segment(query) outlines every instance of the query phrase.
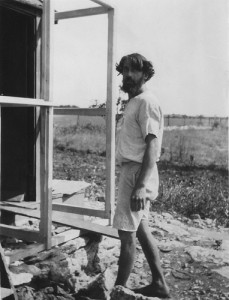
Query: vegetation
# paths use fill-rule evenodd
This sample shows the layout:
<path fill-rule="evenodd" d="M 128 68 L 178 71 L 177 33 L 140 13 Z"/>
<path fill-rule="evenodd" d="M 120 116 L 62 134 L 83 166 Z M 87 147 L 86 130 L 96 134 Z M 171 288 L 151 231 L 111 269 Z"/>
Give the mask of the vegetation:
<path fill-rule="evenodd" d="M 173 130 L 165 130 L 163 139 L 161 160 L 159 164 L 160 182 L 160 188 L 158 201 L 152 204 L 154 209 L 162 211 L 175 211 L 188 217 L 197 213 L 203 218 L 208 218 L 215 219 L 217 223 L 225 226 L 229 226 L 228 172 L 228 128 L 217 125 L 209 129 L 194 129 L 192 128 L 184 130 L 177 128 Z M 64 178 L 78 180 L 84 180 L 92 183 L 92 187 L 89 193 L 91 198 L 96 198 L 95 195 L 104 194 L 106 177 L 105 170 L 105 153 L 106 149 L 105 126 L 105 119 L 101 117 L 96 122 L 92 123 L 91 117 L 89 123 L 84 123 L 80 122 L 70 125 L 55 121 L 54 154 L 54 176 L 57 178 Z"/>

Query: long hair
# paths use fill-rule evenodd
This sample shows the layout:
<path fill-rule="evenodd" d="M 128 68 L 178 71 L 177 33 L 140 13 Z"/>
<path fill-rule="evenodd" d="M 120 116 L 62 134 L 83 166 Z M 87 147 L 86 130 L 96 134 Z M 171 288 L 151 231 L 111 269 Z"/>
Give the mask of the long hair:
<path fill-rule="evenodd" d="M 136 53 L 132 53 L 134 54 L 127 55 L 122 57 L 119 64 L 116 64 L 116 70 L 120 73 L 117 75 L 123 74 L 123 67 L 126 61 L 129 61 L 133 69 L 137 70 L 138 71 L 142 71 L 146 76 L 146 81 L 148 81 L 155 73 L 153 66 L 151 61 L 148 61 L 145 57 L 140 54 Z"/>

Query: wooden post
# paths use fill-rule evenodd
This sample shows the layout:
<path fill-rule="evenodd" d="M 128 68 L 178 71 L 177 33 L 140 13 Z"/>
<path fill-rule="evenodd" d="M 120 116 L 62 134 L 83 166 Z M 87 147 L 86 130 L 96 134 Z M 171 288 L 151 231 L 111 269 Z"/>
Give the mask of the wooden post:
<path fill-rule="evenodd" d="M 41 112 L 40 107 L 36 107 L 36 202 L 40 202 L 41 197 L 40 190 L 41 183 L 40 180 L 41 165 L 40 164 L 40 140 L 41 120 Z M 40 16 L 38 17 L 37 15 L 36 20 L 36 98 L 40 99 L 41 97 L 41 39 L 42 33 L 41 22 L 41 18 Z"/>
<path fill-rule="evenodd" d="M 1 166 L 1 162 L 2 156 L 1 149 L 2 147 L 1 148 L 2 140 L 2 127 L 1 129 L 2 120 L 1 120 L 2 118 L 1 113 L 2 115 L 2 110 L 0 105 L 0 201 L 2 201 L 2 175 L 1 168 L 2 170 Z"/>
<path fill-rule="evenodd" d="M 52 167 L 53 161 L 52 157 L 53 151 L 53 107 L 41 107 L 41 147 L 40 151 L 41 155 L 40 190 L 41 199 L 40 210 L 41 215 L 40 218 L 40 232 L 46 249 L 51 248 L 52 209 Z M 52 40 L 53 36 L 54 14 L 53 0 L 47 0 L 43 2 L 42 29 L 42 63 L 41 76 L 42 74 L 41 83 L 41 98 L 47 101 L 52 101 L 52 63 L 53 57 L 52 50 L 53 44 Z"/>
<path fill-rule="evenodd" d="M 114 59 L 114 34 L 115 36 L 114 27 L 115 23 L 114 18 L 114 9 L 110 9 L 108 13 L 108 43 L 107 66 L 107 92 L 106 115 L 106 122 L 107 126 L 106 133 L 106 191 L 106 197 L 105 208 L 107 215 L 109 219 L 109 225 L 111 225 L 113 220 L 114 209 L 115 191 L 115 106 L 114 83 L 114 74 L 115 76 L 114 67 L 115 64 Z"/>

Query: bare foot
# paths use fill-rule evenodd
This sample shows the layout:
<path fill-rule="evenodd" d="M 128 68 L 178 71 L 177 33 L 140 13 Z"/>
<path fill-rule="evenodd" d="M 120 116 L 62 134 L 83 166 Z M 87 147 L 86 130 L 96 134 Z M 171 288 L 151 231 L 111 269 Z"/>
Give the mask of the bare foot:
<path fill-rule="evenodd" d="M 142 294 L 142 295 L 150 297 L 166 298 L 170 298 L 169 292 L 169 288 L 168 287 L 164 285 L 160 285 L 155 283 L 153 283 L 149 285 L 141 288 L 136 289 L 132 290 L 136 293 Z"/>

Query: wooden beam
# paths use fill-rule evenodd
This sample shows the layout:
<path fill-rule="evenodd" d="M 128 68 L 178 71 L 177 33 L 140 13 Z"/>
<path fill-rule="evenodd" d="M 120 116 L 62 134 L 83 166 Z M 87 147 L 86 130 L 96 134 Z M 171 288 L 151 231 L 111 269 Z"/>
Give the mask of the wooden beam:
<path fill-rule="evenodd" d="M 69 11 L 61 12 L 56 12 L 55 15 L 55 21 L 61 20 L 64 19 L 74 18 L 81 17 L 97 15 L 104 14 L 108 12 L 108 9 L 104 7 L 95 7 L 91 8 L 83 9 Z"/>
<path fill-rule="evenodd" d="M 82 234 L 81 230 L 75 229 L 71 229 L 66 231 L 65 231 L 58 234 L 52 237 L 52 247 L 59 245 L 73 239 L 78 238 Z"/>
<path fill-rule="evenodd" d="M 11 263 L 15 261 L 20 260 L 26 257 L 35 255 L 40 252 L 44 250 L 45 250 L 45 245 L 41 243 L 32 243 L 34 244 L 27 245 L 19 249 L 11 250 L 10 252 L 6 252 L 5 256 L 7 257 L 8 263 Z M 52 247 L 62 244 L 78 237 L 84 234 L 80 230 L 72 229 L 71 229 L 54 236 L 51 240 Z"/>
<path fill-rule="evenodd" d="M 0 96 L 0 105 L 6 107 L 14 106 L 15 107 L 34 107 L 38 106 L 52 107 L 53 105 L 53 103 L 40 99 L 28 98 L 14 97 L 4 96 Z"/>
<path fill-rule="evenodd" d="M 5 252 L 5 256 L 8 263 L 9 264 L 15 261 L 17 261 L 23 259 L 23 258 L 35 255 L 40 252 L 45 250 L 46 248 L 44 243 L 32 243 L 34 244 L 27 245 L 18 249 L 8 252 L 8 251 Z"/>
<path fill-rule="evenodd" d="M 105 116 L 106 114 L 106 109 L 104 108 L 54 108 L 54 115 L 74 115 L 91 116 Z"/>
<path fill-rule="evenodd" d="M 75 228 L 79 229 L 93 232 L 107 236 L 109 236 L 115 238 L 119 238 L 118 235 L 117 230 L 109 226 L 100 225 L 89 221 L 79 220 L 74 214 L 61 212 L 53 211 L 52 214 L 52 221 L 55 223 L 61 224 Z M 23 208 L 7 206 L 0 206 L 0 210 L 4 210 L 12 212 L 16 214 L 22 215 L 35 218 L 38 219 L 40 218 L 40 212 L 37 210 L 31 210 Z"/>
<path fill-rule="evenodd" d="M 106 219 L 107 218 L 106 211 L 89 208 L 81 207 L 73 205 L 57 203 L 53 203 L 52 205 L 52 209 L 56 211 L 64 212 L 69 213 L 79 214 L 84 215 L 93 216 Z"/>
<path fill-rule="evenodd" d="M 0 271 L 1 269 L 0 278 L 1 282 L 0 283 L 0 293 L 1 299 L 11 299 L 18 300 L 18 297 L 12 281 L 11 275 L 8 268 L 8 263 L 5 256 L 5 255 L 0 243 Z M 3 277 L 7 276 L 6 277 L 6 278 Z"/>
<path fill-rule="evenodd" d="M 47 250 L 51 247 L 51 237 L 52 215 L 52 187 L 53 141 L 53 108 L 41 107 L 41 148 L 40 153 L 41 155 L 40 190 L 41 201 L 40 206 L 40 232 Z M 42 61 L 41 76 L 42 74 L 41 83 L 41 98 L 47 101 L 47 103 L 52 100 L 52 88 L 53 78 L 52 74 L 53 60 L 53 38 L 54 16 L 54 1 L 50 0 L 43 1 L 42 30 Z"/>
<path fill-rule="evenodd" d="M 90 0 L 93 2 L 102 6 L 103 7 L 105 7 L 109 9 L 113 9 L 114 8 L 109 5 L 99 0 Z"/>
<path fill-rule="evenodd" d="M 36 202 L 40 201 L 41 197 L 40 192 L 40 188 L 41 184 L 40 179 L 41 170 L 40 159 L 41 156 L 40 151 L 41 147 L 40 143 L 41 139 L 40 132 L 41 134 L 41 112 L 40 107 L 36 107 L 36 113 L 35 118 L 36 118 L 35 122 L 36 122 L 35 126 L 36 132 L 36 138 L 35 143 L 36 141 L 35 148 L 36 146 L 35 153 L 35 161 L 36 167 L 35 165 L 36 179 Z M 36 20 L 36 98 L 40 98 L 41 96 L 41 47 L 42 25 L 42 21 L 41 17 L 37 17 Z M 48 104 L 53 104 L 49 102 L 48 102 Z M 44 102 L 47 103 L 47 101 Z"/>
<path fill-rule="evenodd" d="M 1 168 L 2 162 L 2 149 L 1 151 L 2 147 L 2 110 L 0 105 L 0 202 L 2 199 L 2 166 Z"/>
<path fill-rule="evenodd" d="M 115 193 L 115 105 L 116 101 L 114 92 L 115 90 L 114 64 L 115 66 L 114 55 L 115 31 L 114 9 L 109 10 L 108 17 L 108 41 L 107 64 L 107 87 L 106 122 L 106 175 L 106 196 L 105 209 L 110 221 L 110 225 L 112 224 L 114 211 Z"/>
<path fill-rule="evenodd" d="M 42 5 L 37 5 L 35 1 L 34 1 L 33 5 L 28 4 L 25 2 L 24 4 L 17 2 L 19 1 L 14 1 L 2 0 L 0 2 L 0 6 L 7 7 L 5 8 L 11 9 L 17 12 L 17 13 L 21 12 L 19 13 L 25 14 L 29 16 L 34 16 L 41 15 L 42 13 Z"/>
<path fill-rule="evenodd" d="M 10 237 L 14 237 L 18 239 L 30 242 L 36 241 L 40 241 L 40 235 L 39 231 L 36 231 L 23 228 L 19 228 L 15 226 L 0 224 L 0 235 L 8 236 Z"/>

